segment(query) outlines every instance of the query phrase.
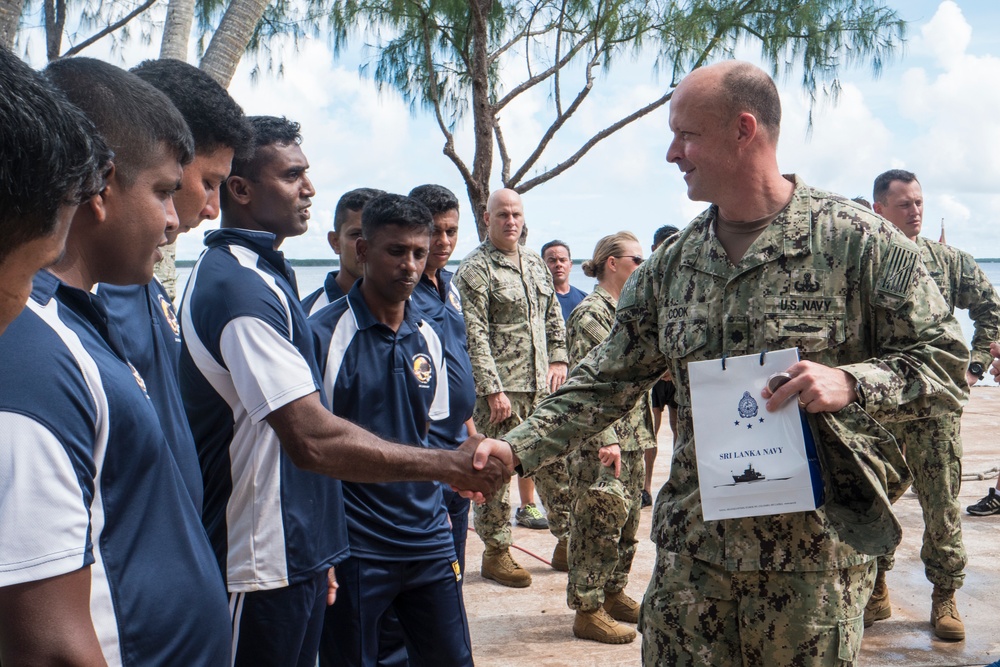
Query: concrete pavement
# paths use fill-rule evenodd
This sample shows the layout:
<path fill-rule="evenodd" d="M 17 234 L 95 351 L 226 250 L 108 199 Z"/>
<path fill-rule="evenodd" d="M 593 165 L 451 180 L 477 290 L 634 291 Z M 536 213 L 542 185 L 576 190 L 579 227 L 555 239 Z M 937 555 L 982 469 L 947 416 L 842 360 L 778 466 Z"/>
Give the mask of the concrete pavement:
<path fill-rule="evenodd" d="M 1000 516 L 980 518 L 963 514 L 963 534 L 969 558 L 966 581 L 956 598 L 968 634 L 964 642 L 946 642 L 935 639 L 929 623 L 931 584 L 925 579 L 919 556 L 923 521 L 916 497 L 909 491 L 895 506 L 904 530 L 904 539 L 898 550 L 895 568 L 888 576 L 893 616 L 866 630 L 859 664 L 865 667 L 981 666 L 1000 660 Z M 512 590 L 482 579 L 478 573 L 483 545 L 474 534 L 469 534 L 465 595 L 477 667 L 535 667 L 640 665 L 640 638 L 631 644 L 614 646 L 576 639 L 572 634 L 573 613 L 565 604 L 566 575 L 547 567 L 556 540 L 549 532 L 514 527 L 515 544 L 536 556 L 514 549 L 514 557 L 533 574 L 532 587 Z M 1000 460 L 1000 387 L 975 387 L 963 418 L 964 446 L 962 508 L 980 499 L 995 482 Z M 651 510 L 643 510 L 639 545 L 627 593 L 640 600 L 652 570 L 656 547 L 649 541 Z M 661 431 L 660 457 L 655 468 L 654 489 L 661 487 L 669 473 L 670 433 L 666 425 Z M 970 480 L 975 474 L 990 479 Z"/>

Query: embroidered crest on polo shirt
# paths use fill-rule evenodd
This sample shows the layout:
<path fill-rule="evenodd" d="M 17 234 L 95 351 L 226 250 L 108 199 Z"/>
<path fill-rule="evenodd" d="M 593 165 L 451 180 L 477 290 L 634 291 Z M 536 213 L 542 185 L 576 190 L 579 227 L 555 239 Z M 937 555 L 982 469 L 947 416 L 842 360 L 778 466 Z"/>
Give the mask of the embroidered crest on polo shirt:
<path fill-rule="evenodd" d="M 460 313 L 462 313 L 462 305 L 458 294 L 453 291 L 449 291 L 448 296 L 450 304 Z"/>
<path fill-rule="evenodd" d="M 429 385 L 433 372 L 433 366 L 430 357 L 424 353 L 419 353 L 412 358 L 412 363 L 411 368 L 414 375 L 420 384 L 424 386 Z"/>
<path fill-rule="evenodd" d="M 157 295 L 162 312 L 171 329 L 176 336 L 180 336 L 180 328 L 173 305 L 161 295 Z"/>
<path fill-rule="evenodd" d="M 147 391 L 146 385 L 144 380 L 136 368 L 132 364 L 131 362 L 126 361 L 127 364 L 131 372 L 139 387 L 142 391 L 146 398 L 149 398 Z"/>

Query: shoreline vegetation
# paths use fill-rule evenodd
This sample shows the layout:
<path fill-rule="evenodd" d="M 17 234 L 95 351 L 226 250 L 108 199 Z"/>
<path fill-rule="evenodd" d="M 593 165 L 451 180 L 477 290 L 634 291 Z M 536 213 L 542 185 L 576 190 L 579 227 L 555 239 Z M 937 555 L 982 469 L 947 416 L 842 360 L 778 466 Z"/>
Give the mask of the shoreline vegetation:
<path fill-rule="evenodd" d="M 339 268 L 339 260 L 332 258 L 327 259 L 288 259 L 289 263 L 294 267 L 324 267 L 328 266 L 332 268 Z M 195 265 L 196 260 L 190 259 L 177 259 L 175 265 L 179 268 L 183 267 L 190 268 Z M 987 263 L 1000 263 L 1000 258 L 976 258 L 976 262 L 980 264 Z M 448 261 L 448 266 L 458 266 L 462 261 L 453 259 Z M 575 266 L 581 265 L 586 259 L 574 259 L 571 263 Z"/>

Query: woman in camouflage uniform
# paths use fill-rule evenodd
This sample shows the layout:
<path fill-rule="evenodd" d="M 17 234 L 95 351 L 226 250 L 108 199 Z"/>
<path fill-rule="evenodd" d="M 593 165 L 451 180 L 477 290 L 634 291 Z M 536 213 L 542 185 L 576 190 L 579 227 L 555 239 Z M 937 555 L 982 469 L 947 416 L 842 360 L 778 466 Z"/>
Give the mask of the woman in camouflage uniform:
<path fill-rule="evenodd" d="M 568 456 L 567 462 L 572 500 L 567 595 L 568 606 L 577 611 L 573 633 L 578 637 L 606 643 L 626 643 L 635 639 L 635 630 L 618 622 L 637 622 L 639 605 L 624 592 L 636 547 L 644 476 L 644 449 L 655 445 L 648 397 L 643 397 L 631 412 Z M 583 263 L 584 274 L 598 279 L 598 286 L 574 310 L 566 324 L 570 364 L 576 364 L 609 335 L 614 322 L 617 300 L 625 282 L 642 261 L 642 249 L 636 237 L 628 232 L 620 232 L 599 240 L 592 259 Z M 611 454 L 615 448 L 620 449 L 620 466 L 614 464 Z"/>

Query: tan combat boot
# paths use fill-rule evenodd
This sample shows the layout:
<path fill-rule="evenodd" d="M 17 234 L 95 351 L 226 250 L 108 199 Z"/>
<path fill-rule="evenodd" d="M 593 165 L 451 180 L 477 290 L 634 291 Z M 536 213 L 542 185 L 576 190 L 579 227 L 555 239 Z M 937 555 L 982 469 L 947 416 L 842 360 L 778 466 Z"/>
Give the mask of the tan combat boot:
<path fill-rule="evenodd" d="M 633 641 L 636 636 L 636 631 L 619 623 L 608 614 L 602 606 L 593 611 L 577 611 L 573 627 L 573 632 L 576 637 L 609 644 L 625 644 Z"/>
<path fill-rule="evenodd" d="M 558 541 L 551 558 L 551 567 L 557 571 L 568 572 L 568 540 L 563 539 Z"/>
<path fill-rule="evenodd" d="M 489 579 L 508 587 L 521 588 L 531 586 L 532 578 L 529 572 L 523 568 L 512 558 L 508 549 L 493 551 L 487 550 L 483 552 L 481 574 L 484 579 Z"/>
<path fill-rule="evenodd" d="M 872 593 L 865 607 L 863 621 L 865 629 L 869 627 L 876 621 L 886 619 L 891 616 L 891 609 L 885 571 L 879 571 L 877 575 L 876 582 Z"/>
<path fill-rule="evenodd" d="M 613 619 L 621 622 L 625 622 L 634 624 L 638 622 L 639 610 L 640 606 L 638 602 L 630 597 L 623 590 L 612 593 L 605 593 L 605 599 L 603 607 Z"/>
<path fill-rule="evenodd" d="M 954 601 L 954 590 L 935 586 L 932 595 L 931 623 L 938 638 L 946 640 L 965 640 L 965 629 Z"/>

